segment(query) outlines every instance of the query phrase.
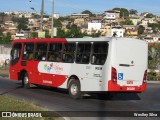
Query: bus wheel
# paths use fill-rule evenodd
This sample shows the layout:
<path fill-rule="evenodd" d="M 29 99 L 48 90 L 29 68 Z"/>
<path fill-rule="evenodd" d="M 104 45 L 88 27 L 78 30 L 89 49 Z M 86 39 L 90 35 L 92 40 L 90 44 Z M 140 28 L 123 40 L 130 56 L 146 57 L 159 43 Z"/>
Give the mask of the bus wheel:
<path fill-rule="evenodd" d="M 22 86 L 25 88 L 30 88 L 29 78 L 27 73 L 25 73 L 22 80 Z"/>
<path fill-rule="evenodd" d="M 81 98 L 80 84 L 78 80 L 72 80 L 69 84 L 69 88 L 68 88 L 70 96 L 75 99 L 77 99 Z"/>

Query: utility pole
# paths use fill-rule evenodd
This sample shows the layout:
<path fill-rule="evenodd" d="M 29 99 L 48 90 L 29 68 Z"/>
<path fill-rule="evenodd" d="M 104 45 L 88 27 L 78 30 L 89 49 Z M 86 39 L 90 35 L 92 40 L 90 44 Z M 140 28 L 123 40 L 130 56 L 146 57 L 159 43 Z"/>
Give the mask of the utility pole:
<path fill-rule="evenodd" d="M 44 9 L 44 0 L 42 0 L 41 13 L 41 24 L 40 29 L 42 33 L 43 30 L 43 21 Z"/>
<path fill-rule="evenodd" d="M 52 19 L 51 30 L 51 38 L 54 38 L 54 0 L 52 0 L 52 16 L 51 14 Z"/>

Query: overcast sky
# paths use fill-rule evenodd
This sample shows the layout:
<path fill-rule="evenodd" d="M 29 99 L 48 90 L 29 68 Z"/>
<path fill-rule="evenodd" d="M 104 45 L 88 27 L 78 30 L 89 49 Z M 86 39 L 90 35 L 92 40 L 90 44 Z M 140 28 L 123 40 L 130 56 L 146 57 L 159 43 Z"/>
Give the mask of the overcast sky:
<path fill-rule="evenodd" d="M 129 9 L 128 10 L 132 9 L 136 9 L 138 11 L 138 15 L 139 14 L 143 12 L 150 12 L 157 15 L 160 15 L 160 0 L 54 0 L 54 7 L 55 13 L 60 13 L 60 15 L 69 15 L 73 13 L 80 13 L 85 10 L 89 10 L 94 13 L 102 13 L 106 10 L 112 9 L 116 7 L 125 8 Z M 31 0 L 33 2 L 29 2 L 30 0 L 0 0 L 0 12 L 11 11 L 25 11 L 32 12 L 34 11 L 30 9 L 30 7 L 34 7 L 37 12 L 40 12 L 41 8 L 41 1 L 43 0 Z M 52 0 L 44 0 L 45 2 L 45 13 L 50 14 L 51 14 L 52 2 Z"/>

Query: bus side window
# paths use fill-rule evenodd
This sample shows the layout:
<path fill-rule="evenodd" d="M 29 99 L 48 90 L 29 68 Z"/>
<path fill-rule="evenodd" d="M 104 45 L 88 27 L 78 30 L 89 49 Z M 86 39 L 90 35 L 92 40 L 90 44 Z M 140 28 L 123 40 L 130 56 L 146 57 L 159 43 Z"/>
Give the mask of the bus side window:
<path fill-rule="evenodd" d="M 61 61 L 62 47 L 62 43 L 51 43 L 49 46 L 48 57 L 48 61 L 59 62 Z"/>
<path fill-rule="evenodd" d="M 35 60 L 39 60 L 42 61 L 40 60 L 45 61 L 46 60 L 47 50 L 47 48 L 48 44 L 46 43 L 37 43 L 36 45 L 35 56 Z"/>
<path fill-rule="evenodd" d="M 90 58 L 91 47 L 91 43 L 78 43 L 77 48 L 76 59 L 76 63 L 83 64 L 89 64 Z"/>
<path fill-rule="evenodd" d="M 13 47 L 11 51 L 11 55 L 10 53 L 11 57 L 11 63 L 9 64 L 14 65 L 19 61 L 19 59 L 21 54 L 22 44 L 20 43 L 15 43 L 13 46 Z"/>
<path fill-rule="evenodd" d="M 105 64 L 106 59 L 108 54 L 108 43 L 104 42 L 96 42 L 94 43 L 93 43 L 92 58 L 91 62 L 92 64 L 101 65 Z"/>
<path fill-rule="evenodd" d="M 63 54 L 62 59 L 63 62 L 68 63 L 73 63 L 74 61 L 74 57 L 75 59 L 74 55 L 76 46 L 76 43 L 65 43 L 64 46 Z"/>
<path fill-rule="evenodd" d="M 34 52 L 34 43 L 25 43 L 24 46 L 23 55 L 22 59 L 25 60 L 33 60 Z"/>

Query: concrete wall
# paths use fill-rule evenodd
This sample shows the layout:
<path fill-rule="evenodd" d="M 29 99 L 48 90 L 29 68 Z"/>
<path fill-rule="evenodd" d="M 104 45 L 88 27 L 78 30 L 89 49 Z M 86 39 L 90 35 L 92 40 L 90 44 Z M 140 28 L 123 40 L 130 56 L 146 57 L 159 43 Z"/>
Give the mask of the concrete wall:
<path fill-rule="evenodd" d="M 9 45 L 5 46 L 7 45 L 0 45 L 0 67 L 4 65 L 5 61 L 5 60 L 10 59 L 11 44 L 9 47 Z"/>

